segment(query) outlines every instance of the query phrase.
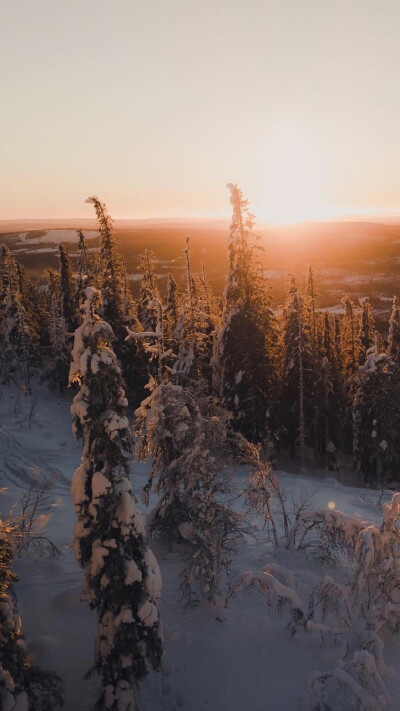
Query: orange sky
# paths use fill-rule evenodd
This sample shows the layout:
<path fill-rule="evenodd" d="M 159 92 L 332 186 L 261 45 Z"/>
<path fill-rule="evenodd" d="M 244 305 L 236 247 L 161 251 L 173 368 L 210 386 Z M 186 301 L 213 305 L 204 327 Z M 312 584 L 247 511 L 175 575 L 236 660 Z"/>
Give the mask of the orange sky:
<path fill-rule="evenodd" d="M 259 219 L 277 222 L 327 218 L 335 215 L 400 213 L 400 152 L 399 129 L 400 101 L 400 3 L 396 0 L 182 0 L 67 0 L 0 0 L 1 109 L 0 219 L 91 216 L 90 208 L 83 203 L 87 195 L 98 194 L 115 217 L 221 216 L 229 214 L 228 181 L 240 183 Z"/>

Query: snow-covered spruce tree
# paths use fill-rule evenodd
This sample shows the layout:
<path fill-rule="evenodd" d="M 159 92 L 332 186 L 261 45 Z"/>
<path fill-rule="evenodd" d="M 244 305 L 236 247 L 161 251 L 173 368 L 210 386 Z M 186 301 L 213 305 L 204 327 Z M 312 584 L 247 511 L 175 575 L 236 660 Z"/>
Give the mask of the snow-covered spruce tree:
<path fill-rule="evenodd" d="M 101 285 L 100 289 L 102 296 L 102 314 L 107 323 L 112 327 L 117 339 L 125 333 L 124 292 L 124 272 L 123 263 L 116 237 L 114 233 L 113 220 L 107 212 L 106 205 L 100 201 L 96 196 L 88 198 L 86 202 L 93 204 L 95 209 L 100 235 L 100 249 Z"/>
<path fill-rule="evenodd" d="M 318 336 L 320 330 L 319 326 L 318 297 L 317 285 L 311 265 L 308 269 L 305 299 L 305 303 L 307 319 L 309 323 L 310 339 L 312 351 L 312 354 L 316 362 L 318 362 L 320 353 L 318 348 L 319 342 Z"/>
<path fill-rule="evenodd" d="M 163 315 L 163 337 L 165 348 L 175 355 L 175 359 L 178 351 L 178 344 L 176 335 L 176 331 L 181 303 L 181 299 L 178 290 L 177 283 L 170 273 L 167 275 L 167 291 L 162 303 Z"/>
<path fill-rule="evenodd" d="M 363 473 L 365 481 L 371 484 L 377 484 L 383 487 L 392 481 L 398 481 L 398 474 L 400 462 L 400 450 L 398 434 L 400 430 L 400 385 L 398 377 L 398 370 L 388 354 L 378 351 L 378 344 L 368 350 L 364 365 L 359 368 L 356 378 L 356 386 L 353 407 L 353 457 L 357 470 Z"/>
<path fill-rule="evenodd" d="M 205 312 L 209 315 L 215 311 L 215 307 L 214 302 L 212 295 L 211 290 L 207 277 L 205 265 L 203 262 L 202 267 L 201 274 L 199 275 L 199 279 L 201 287 L 200 291 L 202 295 L 201 301 L 203 302 Z"/>
<path fill-rule="evenodd" d="M 227 412 L 207 396 L 199 402 L 201 427 L 194 428 L 194 436 L 189 450 L 186 454 L 186 471 L 192 475 L 187 480 L 186 493 L 190 517 L 180 529 L 181 535 L 188 541 L 191 548 L 186 564 L 180 576 L 182 597 L 189 602 L 196 598 L 196 585 L 200 585 L 200 594 L 214 604 L 221 590 L 222 576 L 228 574 L 236 547 L 243 530 L 242 517 L 230 508 L 229 499 L 232 495 L 232 487 L 228 475 L 223 468 L 226 458 L 230 456 L 230 448 L 227 444 Z M 194 389 L 193 396 L 198 395 Z"/>
<path fill-rule="evenodd" d="M 68 335 L 61 302 L 60 278 L 49 271 L 49 290 L 50 304 L 48 326 L 49 330 L 51 363 L 46 374 L 49 380 L 49 384 L 52 389 L 58 389 L 60 393 L 68 386 L 71 352 L 70 339 Z"/>
<path fill-rule="evenodd" d="M 129 321 L 134 317 L 136 318 L 136 305 L 133 299 L 132 294 L 130 288 L 129 280 L 129 276 L 125 259 L 122 259 L 123 279 L 123 305 L 125 318 Z"/>
<path fill-rule="evenodd" d="M 230 491 L 230 485 L 222 465 L 227 435 L 227 413 L 216 404 L 201 388 L 201 384 L 179 385 L 166 379 L 154 387 L 151 394 L 136 412 L 137 456 L 143 461 L 149 457 L 152 461 L 152 467 L 144 494 L 145 502 L 153 490 L 158 496 L 158 501 L 145 521 L 151 535 L 170 540 L 185 540 L 188 546 L 187 563 L 180 577 L 182 597 L 189 602 L 196 596 L 196 585 L 200 585 L 200 593 L 214 603 L 220 589 L 222 574 L 228 571 L 237 539 L 240 535 L 240 517 L 228 507 L 226 499 Z"/>
<path fill-rule="evenodd" d="M 348 296 L 346 296 L 341 300 L 344 307 L 344 313 L 340 322 L 340 345 L 341 365 L 345 383 L 345 390 L 347 402 L 343 425 L 343 438 L 342 445 L 345 451 L 349 453 L 353 452 L 353 432 L 352 407 L 355 395 L 356 381 L 356 375 L 360 362 L 360 353 L 361 349 L 360 338 L 360 325 L 359 310 Z"/>
<path fill-rule="evenodd" d="M 388 348 L 388 354 L 390 358 L 398 368 L 400 365 L 400 309 L 396 295 L 393 299 L 391 315 L 389 321 Z"/>
<path fill-rule="evenodd" d="M 342 361 L 344 373 L 348 383 L 358 368 L 360 348 L 359 333 L 359 321 L 355 305 L 347 295 L 341 300 L 345 311 L 342 320 L 340 338 L 342 353 Z"/>
<path fill-rule="evenodd" d="M 31 370 L 38 365 L 39 347 L 39 336 L 35 320 L 29 318 L 30 314 L 27 307 L 27 303 L 20 291 L 22 281 L 18 277 L 18 271 L 16 262 L 10 253 L 7 247 L 3 247 L 1 298 L 1 315 L 0 332 L 2 359 L 2 377 L 7 380 L 10 375 L 19 373 L 23 375 L 25 387 L 29 387 Z"/>
<path fill-rule="evenodd" d="M 186 444 L 187 434 L 190 428 L 189 424 L 199 412 L 197 400 L 192 398 L 192 390 L 171 381 L 174 371 L 168 367 L 165 355 L 163 324 L 164 307 L 158 302 L 158 316 L 155 331 L 136 332 L 128 331 L 127 340 L 143 342 L 153 364 L 151 377 L 146 387 L 150 392 L 149 397 L 145 398 L 136 412 L 135 428 L 138 438 L 136 445 L 136 455 L 140 461 L 152 460 L 152 465 L 147 484 L 143 491 L 143 500 L 148 505 L 150 492 L 154 490 L 159 497 L 157 504 L 146 518 L 146 527 L 151 536 L 173 539 L 180 537 L 179 526 L 189 519 L 184 500 L 187 471 L 181 471 L 178 464 L 183 452 L 188 448 Z M 190 385 L 187 378 L 184 385 Z M 191 413 L 192 405 L 196 409 Z"/>
<path fill-rule="evenodd" d="M 365 299 L 362 304 L 359 337 L 358 336 L 359 345 L 358 364 L 363 365 L 365 361 L 369 348 L 374 344 L 375 332 L 374 320 L 371 311 L 371 307 L 368 299 Z"/>
<path fill-rule="evenodd" d="M 72 270 L 71 262 L 63 245 L 59 243 L 59 263 L 60 285 L 61 307 L 62 315 L 64 319 L 68 332 L 72 333 L 78 325 L 77 313 L 76 311 L 75 288 Z"/>
<path fill-rule="evenodd" d="M 94 670 L 101 675 L 103 683 L 102 707 L 106 709 L 132 711 L 137 708 L 137 687 L 147 673 L 147 662 L 156 670 L 160 669 L 162 650 L 161 631 L 157 603 L 161 588 L 160 572 L 156 559 L 146 544 L 141 516 L 137 508 L 128 476 L 131 439 L 125 411 L 127 403 L 124 392 L 121 371 L 112 348 L 113 334 L 111 327 L 96 314 L 96 309 L 101 309 L 101 294 L 95 288 L 86 288 L 85 316 L 81 326 L 76 329 L 69 382 L 78 382 L 81 388 L 74 398 L 71 410 L 75 435 L 83 440 L 83 461 L 73 476 L 72 489 L 74 504 L 78 519 L 75 529 L 75 554 L 85 573 L 85 584 L 90 606 L 97 610 L 98 624 L 96 641 Z"/>
<path fill-rule="evenodd" d="M 305 328 L 309 335 L 310 349 L 310 365 L 312 369 L 315 382 L 313 405 L 314 409 L 312 426 L 311 430 L 312 434 L 310 441 L 313 445 L 316 455 L 321 459 L 323 459 L 325 449 L 322 441 L 321 443 L 321 419 L 324 419 L 323 413 L 326 405 L 326 399 L 323 392 L 323 387 L 319 388 L 317 384 L 320 379 L 322 386 L 326 383 L 326 364 L 323 360 L 323 327 L 321 315 L 318 309 L 318 286 L 311 265 L 308 269 L 306 288 L 305 294 L 303 298 L 303 318 Z"/>
<path fill-rule="evenodd" d="M 87 248 L 86 241 L 84 234 L 81 230 L 77 230 L 79 254 L 77 268 L 76 291 L 79 294 L 83 293 L 83 290 L 91 284 L 87 283 L 89 272 L 89 267 L 88 252 Z M 80 303 L 80 299 L 78 297 L 78 304 Z"/>
<path fill-rule="evenodd" d="M 334 357 L 341 371 L 343 372 L 342 354 L 341 345 L 341 333 L 340 322 L 339 317 L 335 314 L 333 317 L 333 345 Z"/>
<path fill-rule="evenodd" d="M 294 456 L 298 444 L 303 465 L 305 443 L 309 441 L 313 444 L 314 403 L 315 377 L 309 330 L 305 316 L 304 298 L 300 295 L 295 279 L 291 277 L 288 296 L 282 315 L 281 330 L 281 347 L 282 359 L 280 373 L 280 400 L 281 406 L 280 419 L 282 427 L 281 438 L 282 444 L 289 449 L 291 456 Z"/>
<path fill-rule="evenodd" d="M 89 250 L 87 246 L 84 234 L 81 230 L 77 230 L 79 255 L 77 265 L 77 273 L 75 295 L 76 309 L 78 312 L 85 299 L 85 295 L 84 291 L 86 287 L 91 286 L 98 288 L 101 286 L 101 272 L 99 255 L 95 252 Z"/>
<path fill-rule="evenodd" d="M 172 540 L 180 538 L 179 527 L 190 519 L 188 508 L 187 492 L 188 478 L 191 474 L 188 464 L 194 454 L 193 439 L 202 427 L 201 415 L 197 399 L 194 395 L 192 388 L 172 383 L 166 375 L 162 382 L 150 381 L 151 394 L 142 403 L 136 414 L 135 430 L 138 435 L 136 454 L 140 461 L 152 460 L 152 466 L 148 481 L 143 493 L 144 502 L 148 503 L 152 489 L 158 496 L 158 501 L 146 519 L 147 530 L 153 536 Z"/>
<path fill-rule="evenodd" d="M 196 326 L 198 346 L 197 346 L 199 373 L 199 377 L 203 378 L 207 383 L 210 394 L 213 390 L 215 352 L 218 350 L 218 339 L 221 328 L 221 312 L 217 302 L 213 295 L 211 287 L 208 282 L 204 263 L 201 272 L 196 278 L 198 286 L 197 291 L 198 317 Z"/>
<path fill-rule="evenodd" d="M 29 343 L 29 351 L 35 351 L 35 358 L 37 363 L 41 345 L 46 345 L 46 337 L 44 325 L 45 319 L 45 311 L 40 293 L 32 281 L 25 268 L 12 257 L 6 245 L 0 251 L 0 326 L 3 330 L 3 335 L 10 334 L 15 324 L 15 312 L 18 319 L 25 321 L 25 333 Z"/>
<path fill-rule="evenodd" d="M 143 274 L 139 287 L 139 295 L 138 314 L 139 320 L 145 331 L 155 331 L 157 323 L 157 303 L 160 299 L 157 283 L 157 279 L 154 272 L 154 263 L 153 265 L 154 255 L 149 250 L 145 250 L 144 254 L 140 256 L 140 264 Z"/>
<path fill-rule="evenodd" d="M 198 312 L 196 291 L 191 268 L 190 251 L 190 240 L 189 235 L 186 238 L 186 245 L 183 251 L 185 259 L 186 283 L 186 297 L 181 306 L 180 313 L 175 333 L 178 346 L 178 357 L 175 365 L 175 369 L 194 379 L 201 377 L 198 367 L 198 344 L 200 333 L 197 333 L 196 324 L 196 316 Z"/>
<path fill-rule="evenodd" d="M 0 708 L 4 711 L 51 711 L 62 706 L 62 694 L 61 681 L 55 673 L 44 671 L 31 665 L 31 659 L 28 654 L 21 630 L 21 620 L 18 613 L 13 585 L 18 581 L 18 576 L 12 571 L 11 566 L 13 558 L 13 538 L 16 534 L 18 528 L 11 522 L 4 522 L 0 520 Z"/>
<path fill-rule="evenodd" d="M 156 332 L 130 333 L 128 339 L 140 338 L 150 341 L 147 346 L 158 364 L 156 379 L 151 377 L 148 386 L 151 392 L 136 412 L 135 428 L 137 435 L 136 454 L 141 461 L 152 459 L 152 466 L 147 484 L 143 491 L 144 502 L 148 503 L 151 490 L 158 495 L 158 501 L 146 519 L 146 525 L 150 534 L 171 541 L 186 540 L 187 564 L 180 577 L 183 598 L 190 602 L 196 594 L 195 589 L 199 584 L 202 595 L 214 602 L 220 588 L 222 573 L 228 570 L 236 540 L 240 534 L 240 517 L 230 509 L 226 502 L 230 487 L 224 466 L 230 434 L 228 413 L 208 394 L 205 381 L 194 381 L 168 365 L 171 352 L 164 349 L 161 315 L 160 308 Z"/>
<path fill-rule="evenodd" d="M 147 378 L 147 371 L 146 364 L 143 360 L 143 351 L 134 349 L 125 342 L 126 332 L 126 326 L 136 321 L 136 314 L 127 312 L 127 284 L 125 266 L 114 230 L 112 219 L 108 213 L 105 204 L 101 203 L 97 197 L 91 197 L 86 201 L 93 204 L 95 208 L 100 236 L 100 269 L 99 288 L 103 299 L 102 315 L 106 322 L 110 324 L 115 336 L 115 352 L 121 365 L 124 378 L 125 386 L 133 403 L 136 404 L 140 402 L 144 393 L 143 388 Z M 92 286 L 97 286 L 95 281 Z"/>
<path fill-rule="evenodd" d="M 42 343 L 45 338 L 43 331 L 43 323 L 45 316 L 40 298 L 40 293 L 33 282 L 24 266 L 17 261 L 15 262 L 17 285 L 18 292 L 27 318 L 29 320 L 30 330 L 38 346 Z"/>
<path fill-rule="evenodd" d="M 162 381 L 167 367 L 175 358 L 171 350 L 166 348 L 164 333 L 164 319 L 166 307 L 162 304 L 160 300 L 156 300 L 153 305 L 156 310 L 157 318 L 156 326 L 154 331 L 146 331 L 140 330 L 134 331 L 127 327 L 127 333 L 126 340 L 133 348 L 139 344 L 146 356 L 150 373 L 150 379 L 145 387 L 151 390 L 155 388 L 157 383 Z M 136 325 L 141 328 L 141 324 L 136 321 Z"/>
<path fill-rule="evenodd" d="M 316 367 L 316 393 L 315 398 L 317 406 L 315 421 L 315 440 L 316 452 L 322 465 L 334 466 L 334 453 L 341 443 L 342 439 L 342 429 L 347 401 L 344 386 L 344 380 L 338 360 L 334 331 L 335 325 L 332 321 L 327 310 L 324 315 L 322 345 L 320 351 L 320 357 Z"/>
<path fill-rule="evenodd" d="M 50 308 L 50 300 L 48 291 L 41 289 L 36 289 L 37 294 L 35 302 L 35 309 L 36 309 L 40 338 L 40 350 L 45 354 L 49 347 L 50 341 L 49 336 L 48 319 Z"/>
<path fill-rule="evenodd" d="M 177 358 L 173 369 L 194 380 L 203 380 L 207 383 L 210 393 L 212 386 L 212 363 L 215 335 L 219 325 L 219 321 L 216 315 L 212 310 L 212 304 L 211 292 L 206 280 L 204 266 L 202 276 L 193 275 L 192 270 L 190 251 L 190 239 L 187 235 L 184 252 L 186 271 L 186 298 L 181 300 L 179 311 L 179 316 L 174 333 L 178 348 Z"/>
<path fill-rule="evenodd" d="M 215 298 L 207 278 L 205 266 L 203 263 L 201 273 L 197 276 L 198 284 L 199 326 L 202 335 L 199 342 L 198 349 L 198 357 L 201 376 L 207 381 L 210 393 L 219 392 L 219 383 L 216 391 L 215 384 L 219 376 L 218 355 L 218 346 L 219 336 L 221 329 L 221 308 L 220 301 Z"/>
<path fill-rule="evenodd" d="M 10 253 L 9 249 L 5 244 L 1 249 L 1 260 L 0 267 L 1 265 L 0 304 L 1 324 L 3 332 L 4 333 L 6 326 L 5 321 L 9 302 L 10 294 L 15 293 L 16 289 L 16 278 L 15 261 Z"/>
<path fill-rule="evenodd" d="M 248 202 L 244 200 L 240 188 L 236 185 L 228 184 L 233 211 L 228 243 L 228 270 L 224 298 L 224 308 L 218 346 L 216 367 L 219 373 L 219 393 L 223 406 L 233 413 L 235 427 L 247 438 L 258 442 L 270 440 L 276 428 L 275 411 L 277 385 L 276 378 L 276 362 L 277 330 L 270 303 L 270 294 L 260 265 L 255 258 L 254 249 L 250 244 L 253 218 L 248 209 Z"/>
<path fill-rule="evenodd" d="M 136 332 L 141 330 L 147 333 L 153 333 L 160 330 L 159 320 L 164 318 L 165 307 L 161 302 L 153 263 L 154 255 L 151 251 L 147 250 L 140 256 L 140 264 L 143 275 L 139 285 L 139 296 L 137 306 L 137 316 L 140 326 L 136 323 L 132 325 Z M 145 396 L 145 388 L 149 376 L 157 378 L 158 361 L 156 352 L 151 345 L 147 347 L 145 340 L 130 338 L 130 345 L 132 352 L 132 362 L 137 368 L 136 382 L 141 383 L 141 388 L 135 401 L 136 408 Z M 164 339 L 164 324 L 161 329 Z"/>
<path fill-rule="evenodd" d="M 178 315 L 178 306 L 179 304 L 177 292 L 177 284 L 172 275 L 168 272 L 167 281 L 167 291 L 164 302 L 165 310 L 165 316 L 164 320 L 165 326 L 165 338 L 172 340 L 175 329 L 177 325 Z"/>

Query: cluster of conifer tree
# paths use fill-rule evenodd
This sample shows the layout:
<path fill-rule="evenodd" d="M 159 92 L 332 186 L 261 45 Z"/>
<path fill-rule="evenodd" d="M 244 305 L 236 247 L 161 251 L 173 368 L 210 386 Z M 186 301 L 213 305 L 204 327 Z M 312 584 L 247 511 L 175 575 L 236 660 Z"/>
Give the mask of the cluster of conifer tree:
<path fill-rule="evenodd" d="M 310 266 L 303 290 L 291 276 L 286 303 L 275 314 L 271 307 L 271 295 L 252 233 L 253 218 L 238 186 L 230 184 L 232 219 L 228 240 L 228 261 L 226 285 L 222 300 L 213 296 L 204 268 L 199 275 L 192 272 L 189 238 L 184 251 L 185 270 L 181 285 L 168 275 L 166 294 L 161 298 L 154 270 L 153 255 L 146 251 L 141 259 L 142 275 L 138 300 L 132 298 L 126 267 L 105 205 L 92 197 L 101 237 L 100 253 L 88 250 L 83 233 L 78 231 L 79 258 L 75 272 L 63 244 L 59 246 L 59 271 L 48 273 L 48 288 L 37 288 L 22 265 L 3 247 L 1 251 L 0 315 L 1 373 L 2 381 L 21 373 L 27 386 L 33 373 L 48 378 L 51 386 L 62 390 L 67 386 L 74 330 L 83 322 L 82 307 L 88 285 L 99 289 L 102 298 L 101 317 L 113 328 L 113 346 L 121 367 L 130 404 L 136 408 L 143 399 L 149 377 L 161 382 L 168 375 L 187 385 L 201 382 L 204 393 L 215 398 L 233 415 L 233 426 L 252 442 L 263 444 L 267 452 L 285 450 L 303 461 L 309 447 L 323 466 L 335 450 L 353 452 L 356 465 L 369 481 L 396 479 L 398 454 L 395 444 L 399 430 L 396 399 L 400 353 L 400 309 L 394 298 L 386 342 L 377 336 L 368 299 L 357 305 L 347 296 L 342 299 L 344 313 L 334 315 L 319 308 L 318 286 Z M 128 329 L 139 336 L 127 338 Z"/>
<path fill-rule="evenodd" d="M 50 386 L 61 391 L 69 384 L 77 388 L 72 407 L 74 433 L 83 441 L 83 461 L 73 477 L 72 492 L 76 512 L 75 553 L 84 570 L 88 601 L 98 614 L 94 669 L 103 677 L 103 708 L 136 708 L 137 688 L 149 665 L 159 670 L 162 659 L 162 640 L 157 601 L 161 589 L 158 565 L 146 542 L 146 535 L 182 541 L 187 548 L 180 580 L 182 596 L 188 602 L 201 595 L 214 602 L 223 572 L 229 568 L 235 541 L 241 530 L 240 517 L 229 507 L 230 485 L 223 463 L 227 456 L 237 456 L 245 439 L 257 445 L 267 460 L 285 451 L 305 465 L 310 453 L 321 466 L 337 467 L 337 450 L 353 453 L 354 462 L 367 481 L 384 485 L 398 478 L 400 443 L 400 308 L 394 298 L 386 343 L 377 336 L 368 300 L 356 306 L 347 295 L 343 300 L 343 313 L 335 316 L 319 307 L 318 286 L 310 267 L 303 290 L 291 276 L 286 304 L 275 314 L 253 233 L 253 217 L 238 185 L 229 184 L 232 218 L 229 236 L 226 286 L 222 299 L 214 297 L 203 268 L 200 274 L 193 273 L 189 237 L 183 253 L 184 267 L 181 285 L 168 275 L 166 295 L 160 295 L 151 252 L 143 254 L 139 298 L 132 298 L 127 271 L 109 214 L 97 197 L 90 198 L 96 213 L 100 238 L 100 253 L 88 250 L 83 233 L 78 231 L 79 258 L 75 271 L 64 247 L 59 245 L 59 271 L 48 273 L 48 289 L 38 288 L 6 247 L 2 247 L 0 271 L 0 364 L 2 381 L 20 377 L 28 390 L 33 375 L 48 379 Z M 133 445 L 126 414 L 128 404 L 135 410 L 136 455 L 140 459 L 151 458 L 152 468 L 143 495 L 144 503 L 153 502 L 144 530 L 129 479 L 129 455 Z"/>

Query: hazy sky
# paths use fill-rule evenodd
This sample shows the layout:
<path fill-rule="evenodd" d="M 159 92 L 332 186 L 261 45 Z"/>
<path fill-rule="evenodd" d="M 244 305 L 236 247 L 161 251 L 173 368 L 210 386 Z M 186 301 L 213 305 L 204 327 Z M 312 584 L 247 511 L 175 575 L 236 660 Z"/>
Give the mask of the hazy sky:
<path fill-rule="evenodd" d="M 280 222 L 354 212 L 400 212 L 400 0 L 13 0 L 0 0 L 0 81 L 1 93 L 0 218 L 93 216 L 90 207 L 83 202 L 89 194 L 98 194 L 115 217 L 214 216 L 230 214 L 227 181 L 240 183 L 258 217 Z"/>

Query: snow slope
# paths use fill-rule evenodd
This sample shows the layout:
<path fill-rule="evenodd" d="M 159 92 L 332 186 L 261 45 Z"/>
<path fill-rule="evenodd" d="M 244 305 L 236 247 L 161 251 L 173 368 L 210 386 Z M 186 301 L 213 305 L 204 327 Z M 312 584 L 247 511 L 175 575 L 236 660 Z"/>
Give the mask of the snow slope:
<path fill-rule="evenodd" d="M 328 670 L 347 652 L 341 644 L 329 645 L 318 635 L 292 635 L 285 617 L 269 611 L 265 597 L 254 590 L 244 590 L 230 600 L 228 607 L 203 604 L 186 609 L 180 605 L 176 579 L 183 564 L 179 547 L 170 551 L 158 543 L 152 543 L 163 573 L 163 591 L 160 607 L 166 643 L 165 674 L 149 676 L 141 687 L 142 708 L 148 711 L 205 711 L 294 711 L 302 709 L 308 678 L 315 669 Z M 56 670 L 63 678 L 66 691 L 65 711 L 84 711 L 92 709 L 96 694 L 97 679 L 87 681 L 82 678 L 91 665 L 95 618 L 82 598 L 82 572 L 75 562 L 72 550 L 74 516 L 69 488 L 71 478 L 80 461 L 81 445 L 71 434 L 70 393 L 58 399 L 42 385 L 36 385 L 31 396 L 20 398 L 15 386 L 3 386 L 0 401 L 0 511 L 3 516 L 23 492 L 36 466 L 46 475 L 53 473 L 57 476 L 47 533 L 61 549 L 61 556 L 54 559 L 25 557 L 14 562 L 21 579 L 16 589 L 29 648 L 37 663 Z M 259 520 L 252 522 L 253 535 L 246 536 L 233 564 L 234 573 L 250 570 L 262 572 L 267 563 L 276 562 L 295 572 L 297 593 L 305 597 L 326 572 L 318 562 L 306 559 L 302 553 L 280 548 L 275 551 Z M 368 522 L 380 522 L 382 513 L 376 505 L 380 494 L 343 486 L 334 479 L 323 475 L 306 477 L 279 472 L 281 483 L 296 494 L 305 489 L 312 495 L 316 508 L 331 506 Z M 392 696 L 393 709 L 400 709 L 400 688 L 396 671 L 400 666 L 400 648 L 387 639 L 385 660 L 392 669 L 385 680 Z M 134 487 L 137 494 L 146 481 L 148 466 L 134 463 L 132 469 Z M 246 487 L 248 474 L 243 468 L 234 473 L 238 489 Z"/>

